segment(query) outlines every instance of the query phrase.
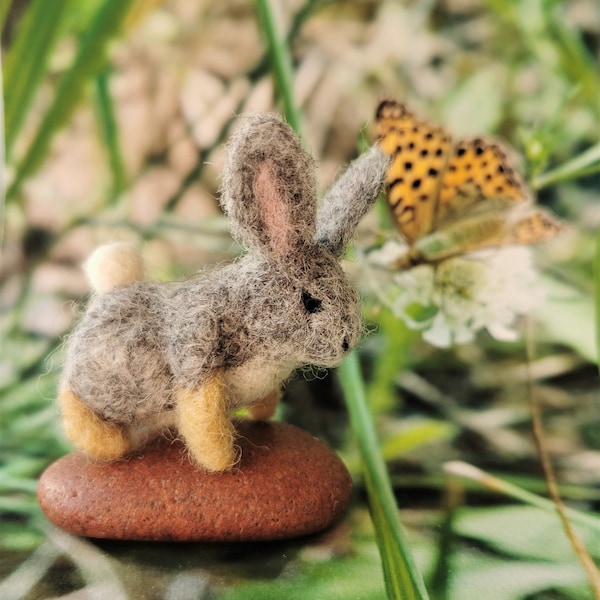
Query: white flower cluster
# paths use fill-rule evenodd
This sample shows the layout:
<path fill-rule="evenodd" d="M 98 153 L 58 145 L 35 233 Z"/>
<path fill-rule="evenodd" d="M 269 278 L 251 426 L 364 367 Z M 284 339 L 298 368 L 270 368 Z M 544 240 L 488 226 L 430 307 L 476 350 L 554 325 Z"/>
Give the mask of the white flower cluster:
<path fill-rule="evenodd" d="M 467 255 L 447 259 L 436 265 L 423 264 L 408 270 L 391 274 L 392 284 L 387 291 L 390 308 L 412 328 L 422 330 L 424 339 L 433 345 L 443 347 L 472 341 L 478 331 L 485 329 L 495 338 L 502 341 L 515 341 L 519 335 L 514 326 L 517 316 L 528 313 L 543 302 L 544 295 L 533 264 L 531 249 L 525 246 L 512 246 L 504 248 L 474 252 Z M 389 264 L 391 258 L 401 250 L 396 242 L 388 242 L 382 249 L 370 255 L 370 259 L 382 265 Z"/>

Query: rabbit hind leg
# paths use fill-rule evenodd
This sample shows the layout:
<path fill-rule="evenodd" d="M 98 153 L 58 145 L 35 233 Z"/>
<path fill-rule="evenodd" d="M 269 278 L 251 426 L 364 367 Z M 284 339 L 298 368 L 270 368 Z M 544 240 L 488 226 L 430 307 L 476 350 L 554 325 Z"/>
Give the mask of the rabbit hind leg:
<path fill-rule="evenodd" d="M 58 399 L 62 418 L 64 432 L 68 439 L 83 453 L 95 459 L 106 461 L 114 461 L 128 454 L 132 450 L 127 430 L 124 426 L 103 420 L 96 412 L 91 409 L 71 390 L 67 388 L 60 391 Z"/>
<path fill-rule="evenodd" d="M 252 419 L 259 420 L 268 420 L 272 418 L 275 412 L 282 395 L 281 390 L 277 389 L 274 390 L 264 398 L 249 407 L 249 412 Z"/>
<path fill-rule="evenodd" d="M 194 390 L 180 389 L 176 395 L 178 429 L 188 449 L 192 462 L 208 471 L 219 472 L 231 470 L 240 458 L 238 449 L 235 444 L 235 430 L 229 416 L 228 411 L 229 406 L 224 379 L 222 373 L 216 373 L 201 386 Z"/>

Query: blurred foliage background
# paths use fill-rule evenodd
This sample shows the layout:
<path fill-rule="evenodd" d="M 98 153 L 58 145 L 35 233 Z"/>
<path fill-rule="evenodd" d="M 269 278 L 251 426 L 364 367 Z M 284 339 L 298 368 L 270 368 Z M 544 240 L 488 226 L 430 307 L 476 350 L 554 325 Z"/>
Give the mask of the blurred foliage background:
<path fill-rule="evenodd" d="M 51 527 L 41 514 L 35 496 L 37 477 L 49 463 L 70 450 L 60 431 L 54 399 L 63 342 L 89 293 L 79 265 L 100 242 L 127 239 L 140 244 L 155 279 L 178 279 L 216 262 L 231 260 L 236 252 L 217 204 L 223 146 L 239 113 L 282 109 L 255 4 L 248 0 L 59 0 L 1 0 L 6 162 L 2 216 L 0 287 L 0 598 L 57 598 L 261 598 L 369 599 L 386 597 L 377 542 L 369 514 L 359 454 L 336 374 L 315 381 L 297 377 L 287 389 L 280 416 L 327 440 L 345 459 L 355 479 L 355 498 L 347 517 L 334 529 L 308 539 L 273 544 L 228 546 L 119 544 L 76 539 Z M 323 190 L 362 146 L 378 100 L 386 95 L 407 101 L 420 113 L 446 125 L 455 135 L 488 134 L 504 137 L 523 156 L 522 167 L 541 204 L 551 208 L 571 225 L 567 234 L 535 250 L 548 298 L 528 327 L 536 355 L 528 362 L 524 341 L 506 345 L 481 334 L 476 343 L 443 350 L 431 348 L 379 304 L 360 256 L 379 236 L 383 209 L 367 217 L 356 239 L 357 251 L 347 265 L 363 295 L 370 331 L 360 352 L 369 406 L 414 557 L 432 598 L 498 600 L 592 598 L 584 573 L 567 542 L 555 514 L 444 474 L 446 461 L 464 460 L 540 496 L 547 495 L 532 437 L 528 398 L 532 385 L 543 407 L 545 435 L 565 500 L 574 508 L 596 513 L 600 505 L 600 417 L 596 363 L 593 257 L 600 216 L 600 7 L 596 0 L 424 0 L 290 0 L 270 3 L 293 60 L 293 99 L 300 109 L 299 128 L 320 165 L 319 182 Z M 591 555 L 600 557 L 599 527 L 588 523 L 580 529 Z"/>

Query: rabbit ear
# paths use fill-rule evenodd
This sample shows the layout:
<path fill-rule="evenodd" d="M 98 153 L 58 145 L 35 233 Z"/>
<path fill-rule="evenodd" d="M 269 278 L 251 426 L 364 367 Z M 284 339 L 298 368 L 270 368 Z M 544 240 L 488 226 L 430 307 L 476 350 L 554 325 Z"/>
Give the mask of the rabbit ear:
<path fill-rule="evenodd" d="M 224 169 L 220 203 L 232 222 L 234 236 L 245 245 L 262 251 L 273 256 L 283 258 L 293 256 L 299 247 L 313 243 L 316 226 L 316 191 L 313 159 L 303 150 L 299 139 L 289 126 L 275 115 L 262 115 L 249 118 L 233 137 L 229 144 L 229 153 Z"/>
<path fill-rule="evenodd" d="M 380 193 L 384 181 L 389 159 L 378 147 L 374 146 L 353 162 L 327 193 L 317 215 L 317 224 L 316 243 L 326 247 L 337 256 L 341 255 L 352 236 L 357 225 L 376 200 Z"/>

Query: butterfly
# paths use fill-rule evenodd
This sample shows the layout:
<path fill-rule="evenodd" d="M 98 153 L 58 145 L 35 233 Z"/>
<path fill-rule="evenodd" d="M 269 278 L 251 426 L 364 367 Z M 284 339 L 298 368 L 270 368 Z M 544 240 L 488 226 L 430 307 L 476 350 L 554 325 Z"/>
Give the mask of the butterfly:
<path fill-rule="evenodd" d="M 395 224 L 408 245 L 408 250 L 393 263 L 392 268 L 404 269 L 424 263 L 436 264 L 448 258 L 487 248 L 524 244 L 534 244 L 553 237 L 564 229 L 564 225 L 549 212 L 533 205 L 532 197 L 523 180 L 513 167 L 506 153 L 498 143 L 478 137 L 455 141 L 444 127 L 418 119 L 401 103 L 390 99 L 381 101 L 376 111 L 375 131 L 380 148 L 391 157 L 386 176 L 387 201 Z"/>

